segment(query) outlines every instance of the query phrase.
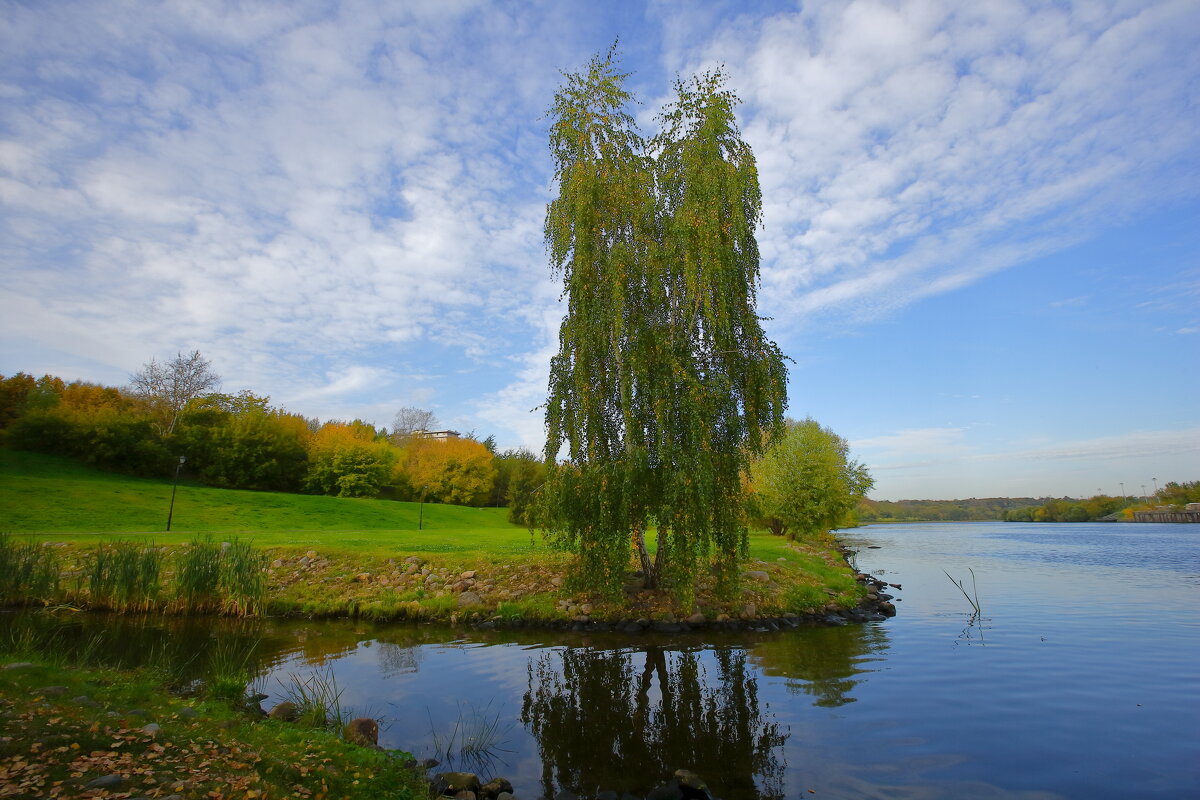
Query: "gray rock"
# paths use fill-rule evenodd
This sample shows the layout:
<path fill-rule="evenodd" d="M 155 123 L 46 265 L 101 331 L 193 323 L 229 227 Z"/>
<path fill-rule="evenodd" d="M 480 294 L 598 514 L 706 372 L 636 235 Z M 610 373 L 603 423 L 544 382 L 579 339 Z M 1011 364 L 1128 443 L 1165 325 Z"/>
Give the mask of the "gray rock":
<path fill-rule="evenodd" d="M 481 784 L 476 774 L 465 772 L 445 772 L 437 775 L 436 780 L 445 782 L 448 791 L 452 793 L 463 790 L 474 792 L 479 791 Z"/>
<path fill-rule="evenodd" d="M 71 699 L 71 702 L 76 704 L 94 708 L 99 707 L 99 704 L 86 695 L 81 695 Z"/>
<path fill-rule="evenodd" d="M 62 696 L 68 689 L 69 687 L 56 685 L 44 687 L 38 690 L 41 694 L 49 696 Z"/>
<path fill-rule="evenodd" d="M 150 723 L 142 728 L 143 732 L 151 736 L 157 736 L 161 731 L 161 727 L 156 723 Z"/>
<path fill-rule="evenodd" d="M 705 623 L 706 619 L 703 613 L 699 612 L 696 612 L 686 618 L 685 622 L 690 625 L 701 625 Z"/>
<path fill-rule="evenodd" d="M 85 785 L 85 789 L 113 789 L 123 785 L 125 778 L 119 774 L 110 774 L 92 780 Z"/>
<path fill-rule="evenodd" d="M 480 800 L 494 800 L 502 794 L 508 793 L 511 797 L 513 790 L 512 784 L 505 778 L 495 778 L 480 787 L 478 794 Z"/>
<path fill-rule="evenodd" d="M 756 570 L 748 570 L 743 573 L 744 576 L 750 579 L 762 582 L 770 582 L 770 575 L 768 572 Z"/>
<path fill-rule="evenodd" d="M 194 709 L 195 708 L 184 706 L 179 711 L 179 716 L 184 719 L 194 719 L 199 717 L 199 712 Z"/>
<path fill-rule="evenodd" d="M 464 591 L 457 597 L 457 606 L 461 608 L 463 607 L 475 605 L 482 605 L 483 601 L 480 595 L 472 591 Z"/>
<path fill-rule="evenodd" d="M 31 662 L 11 662 L 3 666 L 3 670 L 10 670 L 30 668 L 35 665 Z"/>
<path fill-rule="evenodd" d="M 269 718 L 290 722 L 295 721 L 299 715 L 299 709 L 296 704 L 290 701 L 283 701 L 272 708 L 268 715 Z"/>

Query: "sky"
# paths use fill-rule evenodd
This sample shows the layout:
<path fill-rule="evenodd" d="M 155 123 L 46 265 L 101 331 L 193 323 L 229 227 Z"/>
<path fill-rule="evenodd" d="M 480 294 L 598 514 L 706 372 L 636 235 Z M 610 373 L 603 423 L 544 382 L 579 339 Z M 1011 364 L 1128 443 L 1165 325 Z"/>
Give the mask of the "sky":
<path fill-rule="evenodd" d="M 722 64 L 739 98 L 739 124 L 757 159 L 764 200 L 759 308 L 768 333 L 789 357 L 789 416 L 812 417 L 842 435 L 876 479 L 875 499 L 1139 494 L 1169 480 L 1200 480 L 1200 4 L 1192 0 L 893 2 L 219 2 L 0 2 L 0 375 L 26 372 L 121 386 L 147 361 L 199 349 L 232 393 L 247 388 L 288 410 L 324 420 L 360 418 L 387 427 L 400 407 L 430 408 L 444 426 L 539 451 L 545 439 L 541 405 L 563 311 L 541 237 L 545 206 L 555 194 L 546 115 L 562 79 L 616 42 L 647 135 L 676 80 Z"/>

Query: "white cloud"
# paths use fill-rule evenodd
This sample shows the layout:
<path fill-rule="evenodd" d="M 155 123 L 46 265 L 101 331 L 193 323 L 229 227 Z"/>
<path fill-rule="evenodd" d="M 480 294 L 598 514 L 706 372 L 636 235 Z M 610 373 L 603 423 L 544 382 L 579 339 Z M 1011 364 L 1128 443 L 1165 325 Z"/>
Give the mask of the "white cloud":
<path fill-rule="evenodd" d="M 952 5 L 924 2 L 883 3 L 807 2 L 802 10 L 761 18 L 747 14 L 711 38 L 681 42 L 669 61 L 684 71 L 726 63 L 735 88 L 746 101 L 745 132 L 757 152 L 765 196 L 764 297 L 767 314 L 798 323 L 818 312 L 859 320 L 872 318 L 925 296 L 955 290 L 988 274 L 1079 240 L 1094 228 L 1153 203 L 1165 184 L 1195 194 L 1193 122 L 1180 99 L 1195 95 L 1195 70 L 1178 68 L 1191 57 L 1200 27 L 1198 8 L 1189 2 L 1116 5 L 1099 12 L 1089 4 L 1037 9 L 1015 1 Z M 1153 135 L 1145 135 L 1146 119 L 1155 119 Z"/>

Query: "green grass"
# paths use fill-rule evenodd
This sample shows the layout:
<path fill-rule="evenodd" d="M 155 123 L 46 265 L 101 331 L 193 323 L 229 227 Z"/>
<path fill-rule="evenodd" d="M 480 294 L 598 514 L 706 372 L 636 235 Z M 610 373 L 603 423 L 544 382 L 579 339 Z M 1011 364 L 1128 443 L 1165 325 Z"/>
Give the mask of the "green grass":
<path fill-rule="evenodd" d="M 256 547 L 331 548 L 368 553 L 462 554 L 467 557 L 522 554 L 545 549 L 525 529 L 507 522 L 507 509 L 424 504 L 422 530 L 416 530 L 422 511 L 418 503 L 220 489 L 180 483 L 176 499 L 171 533 L 164 532 L 171 491 L 170 480 L 138 478 L 99 471 L 61 457 L 0 449 L 0 530 L 12 533 L 91 534 L 152 534 L 157 544 L 176 545 L 192 540 L 196 533 L 249 536 Z"/>

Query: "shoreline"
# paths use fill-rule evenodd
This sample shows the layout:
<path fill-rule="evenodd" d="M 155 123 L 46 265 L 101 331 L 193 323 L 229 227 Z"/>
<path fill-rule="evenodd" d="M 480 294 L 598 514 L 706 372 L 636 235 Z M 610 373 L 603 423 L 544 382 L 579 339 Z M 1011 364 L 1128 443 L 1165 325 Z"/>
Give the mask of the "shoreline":
<path fill-rule="evenodd" d="M 487 553 L 485 558 L 441 557 L 431 553 L 385 556 L 332 546 L 255 548 L 263 558 L 265 585 L 261 606 L 245 616 L 448 624 L 483 629 L 543 629 L 559 631 L 675 634 L 696 631 L 771 631 L 810 626 L 832 626 L 884 620 L 897 613 L 890 590 L 899 588 L 853 569 L 849 562 L 854 552 L 829 535 L 812 542 L 769 541 L 757 555 L 778 555 L 774 561 L 757 558 L 742 562 L 739 585 L 732 594 L 717 595 L 712 577 L 703 575 L 696 583 L 692 605 L 686 606 L 668 590 L 647 590 L 638 572 L 627 574 L 622 594 L 615 600 L 571 589 L 569 575 L 571 556 L 562 553 L 512 554 Z M 93 601 L 87 588 L 89 547 L 65 541 L 42 541 L 42 548 L 52 549 L 59 569 L 54 596 L 41 599 L 40 604 L 84 611 L 176 615 L 165 595 L 173 577 L 165 568 L 159 600 L 132 610 Z M 166 565 L 186 547 L 155 546 Z"/>

